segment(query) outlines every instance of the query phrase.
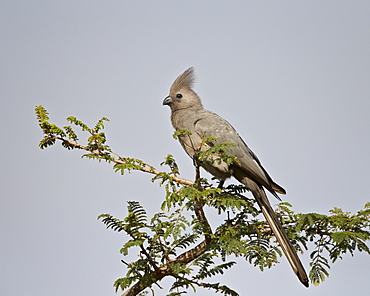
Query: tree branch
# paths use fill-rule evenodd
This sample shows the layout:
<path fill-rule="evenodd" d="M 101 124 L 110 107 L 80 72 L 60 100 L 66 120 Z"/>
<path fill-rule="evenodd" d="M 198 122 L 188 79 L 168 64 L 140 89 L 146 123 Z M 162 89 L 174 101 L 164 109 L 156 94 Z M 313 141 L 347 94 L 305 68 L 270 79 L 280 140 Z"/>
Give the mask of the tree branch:
<path fill-rule="evenodd" d="M 52 139 L 59 140 L 68 144 L 78 149 L 84 150 L 94 154 L 98 156 L 102 156 L 103 155 L 102 151 L 98 150 L 93 150 L 85 146 L 79 144 L 75 142 L 70 141 L 62 137 L 55 136 L 50 134 L 47 135 Z M 157 175 L 157 176 L 162 174 L 163 173 L 157 170 L 153 167 L 143 162 L 143 167 L 139 169 L 146 173 Z M 195 183 L 194 182 L 187 179 L 180 178 L 176 176 L 172 176 L 172 180 L 179 184 L 187 186 L 191 186 Z M 119 164 L 124 164 L 128 163 L 124 160 L 124 158 L 112 151 L 107 151 L 111 154 L 115 155 L 117 158 L 112 157 L 111 161 L 114 163 Z"/>
<path fill-rule="evenodd" d="M 172 273 L 171 264 L 178 263 L 187 264 L 194 260 L 204 253 L 207 249 L 210 241 L 205 240 L 193 248 L 183 253 L 168 263 L 163 265 L 151 274 L 152 277 L 155 278 L 155 282 L 162 280 L 164 277 L 173 275 Z M 150 286 L 148 284 L 144 284 L 139 281 L 124 292 L 121 296 L 134 296 Z"/>

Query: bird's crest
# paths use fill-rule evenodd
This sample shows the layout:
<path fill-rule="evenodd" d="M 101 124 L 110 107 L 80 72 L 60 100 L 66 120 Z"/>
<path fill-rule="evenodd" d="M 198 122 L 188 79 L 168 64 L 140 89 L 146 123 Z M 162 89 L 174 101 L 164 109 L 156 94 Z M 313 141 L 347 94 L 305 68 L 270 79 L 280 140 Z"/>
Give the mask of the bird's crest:
<path fill-rule="evenodd" d="M 191 90 L 195 81 L 194 68 L 192 67 L 190 67 L 183 73 L 179 76 L 177 78 L 174 82 L 171 87 L 170 93 L 174 93 L 178 91 L 183 88 L 186 88 Z"/>

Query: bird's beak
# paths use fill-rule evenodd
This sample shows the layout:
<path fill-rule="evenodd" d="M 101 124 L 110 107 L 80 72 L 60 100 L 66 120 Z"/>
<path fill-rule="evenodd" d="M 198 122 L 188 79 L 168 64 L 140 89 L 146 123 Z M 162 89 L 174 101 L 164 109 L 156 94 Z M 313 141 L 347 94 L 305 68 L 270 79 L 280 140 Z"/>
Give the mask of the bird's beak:
<path fill-rule="evenodd" d="M 164 105 L 170 105 L 173 101 L 171 97 L 169 96 L 168 96 L 164 99 L 163 104 Z"/>

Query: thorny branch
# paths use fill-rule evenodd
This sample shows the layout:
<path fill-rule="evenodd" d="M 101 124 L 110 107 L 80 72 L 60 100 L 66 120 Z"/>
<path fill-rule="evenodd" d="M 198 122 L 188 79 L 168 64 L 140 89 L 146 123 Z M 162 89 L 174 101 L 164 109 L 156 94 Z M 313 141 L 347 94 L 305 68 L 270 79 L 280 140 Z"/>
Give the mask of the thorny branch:
<path fill-rule="evenodd" d="M 197 258 L 201 255 L 207 250 L 208 244 L 206 239 L 199 244 L 195 247 L 183 253 L 174 259 L 167 263 L 161 266 L 158 270 L 154 271 L 151 275 L 155 280 L 156 283 L 167 276 L 174 276 L 171 268 L 171 264 L 177 263 L 181 263 L 185 264 L 189 263 Z M 123 293 L 122 296 L 134 296 L 136 295 L 148 287 L 148 285 L 144 284 L 139 281 L 132 286 Z"/>
<path fill-rule="evenodd" d="M 52 139 L 59 140 L 68 144 L 75 147 L 75 148 L 87 151 L 92 153 L 98 156 L 102 156 L 103 155 L 102 151 L 98 150 L 92 150 L 89 148 L 80 144 L 73 142 L 62 137 L 54 136 L 50 134 L 49 133 L 50 139 Z M 163 173 L 150 166 L 144 162 L 142 168 L 140 168 L 140 170 L 146 173 L 148 173 L 156 175 L 160 175 Z M 179 184 L 187 186 L 193 186 L 194 182 L 190 180 L 177 177 L 178 176 L 173 176 L 171 179 Z M 116 153 L 112 151 L 108 151 L 112 154 L 116 156 L 116 158 L 113 157 L 111 160 L 113 163 L 120 164 L 126 164 L 126 162 L 123 157 L 120 156 Z"/>

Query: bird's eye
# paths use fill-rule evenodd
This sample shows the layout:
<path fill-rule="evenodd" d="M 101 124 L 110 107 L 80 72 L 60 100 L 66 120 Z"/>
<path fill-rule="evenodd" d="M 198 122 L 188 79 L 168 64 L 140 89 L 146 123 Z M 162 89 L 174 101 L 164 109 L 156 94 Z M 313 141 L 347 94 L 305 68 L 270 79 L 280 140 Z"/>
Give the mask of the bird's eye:
<path fill-rule="evenodd" d="M 177 94 L 176 97 L 177 98 L 181 99 L 183 97 L 182 94 Z"/>

